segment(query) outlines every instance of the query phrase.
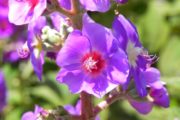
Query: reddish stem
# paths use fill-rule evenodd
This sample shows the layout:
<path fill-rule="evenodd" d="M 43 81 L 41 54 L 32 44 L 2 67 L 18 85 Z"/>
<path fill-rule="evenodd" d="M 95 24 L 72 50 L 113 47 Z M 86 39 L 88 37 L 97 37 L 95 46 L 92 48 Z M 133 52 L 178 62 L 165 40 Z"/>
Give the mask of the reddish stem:
<path fill-rule="evenodd" d="M 85 92 L 81 92 L 81 120 L 93 120 L 94 116 L 93 109 L 92 96 L 89 94 Z"/>

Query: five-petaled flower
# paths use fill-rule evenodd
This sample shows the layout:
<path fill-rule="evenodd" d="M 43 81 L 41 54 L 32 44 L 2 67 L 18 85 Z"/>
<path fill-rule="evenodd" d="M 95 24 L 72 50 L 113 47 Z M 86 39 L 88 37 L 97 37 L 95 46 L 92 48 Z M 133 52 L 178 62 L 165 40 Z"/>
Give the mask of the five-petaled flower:
<path fill-rule="evenodd" d="M 110 29 L 106 28 L 101 25 L 96 23 L 86 14 L 83 17 L 83 25 L 82 32 L 78 30 L 73 31 L 68 37 L 63 47 L 58 54 L 56 62 L 62 68 L 58 74 L 57 79 L 59 82 L 67 84 L 69 88 L 72 93 L 78 93 L 82 91 L 86 91 L 87 93 L 92 94 L 98 97 L 101 97 L 116 87 L 120 84 L 124 84 L 126 82 L 129 71 L 129 66 L 128 61 L 126 55 L 123 50 L 119 48 L 115 53 L 113 49 L 114 45 L 114 38 Z M 96 33 L 91 31 L 96 30 Z"/>

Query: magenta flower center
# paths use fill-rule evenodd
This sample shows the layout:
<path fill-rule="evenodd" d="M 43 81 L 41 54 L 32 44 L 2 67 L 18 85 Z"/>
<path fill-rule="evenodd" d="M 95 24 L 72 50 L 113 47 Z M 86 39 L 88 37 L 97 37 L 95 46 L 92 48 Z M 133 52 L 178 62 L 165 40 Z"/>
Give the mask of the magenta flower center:
<path fill-rule="evenodd" d="M 105 61 L 102 57 L 101 54 L 100 54 L 97 52 L 90 52 L 92 53 L 88 53 L 83 56 L 82 61 L 82 65 L 84 70 L 89 73 L 93 74 L 97 74 L 101 72 L 105 66 Z"/>
<path fill-rule="evenodd" d="M 37 4 L 38 4 L 39 0 L 17 0 L 15 1 L 22 2 L 28 2 L 28 3 L 30 6 L 31 7 L 30 10 L 31 11 L 34 9 Z"/>

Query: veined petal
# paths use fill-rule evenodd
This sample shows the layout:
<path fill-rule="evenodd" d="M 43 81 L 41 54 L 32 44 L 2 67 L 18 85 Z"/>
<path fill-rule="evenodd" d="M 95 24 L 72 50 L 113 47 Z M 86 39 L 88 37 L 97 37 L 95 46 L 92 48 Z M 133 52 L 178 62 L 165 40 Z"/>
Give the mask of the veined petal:
<path fill-rule="evenodd" d="M 80 63 L 82 58 L 85 53 L 90 51 L 90 44 L 88 39 L 84 36 L 83 37 L 80 31 L 75 31 L 71 33 L 70 34 L 66 40 L 64 45 L 62 49 L 59 51 L 56 61 L 57 64 L 62 67 L 63 66 L 67 66 L 72 64 L 76 64 Z"/>
<path fill-rule="evenodd" d="M 28 27 L 28 31 L 31 32 L 32 32 L 36 35 L 40 35 L 43 28 L 44 27 L 47 25 L 47 22 L 45 17 L 43 16 L 40 17 L 34 21 L 29 24 Z"/>
<path fill-rule="evenodd" d="M 142 76 L 143 80 L 145 80 L 147 84 L 148 85 L 153 88 L 155 89 L 159 89 L 163 88 L 163 85 L 161 81 L 160 80 L 160 73 L 158 69 L 154 68 L 151 67 L 151 68 L 146 69 L 146 71 L 142 72 Z"/>
<path fill-rule="evenodd" d="M 63 83 L 67 85 L 69 89 L 72 93 L 77 93 L 81 92 L 82 88 L 83 81 L 84 77 L 84 75 L 80 70 L 68 71 L 65 69 L 61 69 L 57 76 L 56 80 L 57 78 L 57 82 L 58 81 L 61 83 Z"/>
<path fill-rule="evenodd" d="M 108 79 L 107 78 L 106 76 L 102 74 L 103 75 L 100 75 L 96 77 L 89 78 L 88 82 L 91 82 L 87 84 L 91 85 L 92 89 L 86 89 L 85 85 L 84 87 L 84 91 L 86 91 L 86 92 L 95 96 L 99 98 L 103 97 L 103 96 L 118 86 L 118 84 L 115 84 Z"/>
<path fill-rule="evenodd" d="M 37 53 L 33 53 L 36 51 L 33 51 L 30 56 L 32 65 L 33 65 L 34 70 L 40 81 L 41 80 L 42 80 L 43 67 L 44 61 L 44 54 L 45 53 L 41 52 L 39 57 L 38 58 L 35 54 Z"/>
<path fill-rule="evenodd" d="M 134 108 L 140 113 L 143 114 L 147 114 L 152 110 L 153 104 L 152 102 L 146 101 L 137 101 L 131 98 L 128 99 L 129 102 L 133 107 Z"/>
<path fill-rule="evenodd" d="M 110 9 L 110 4 L 111 6 L 110 1 L 111 0 L 80 0 L 80 2 L 85 9 L 90 11 L 94 11 L 105 12 Z"/>
<path fill-rule="evenodd" d="M 101 52 L 102 53 L 108 53 L 110 51 L 113 41 L 114 38 L 112 34 L 111 30 L 101 25 L 96 23 L 86 14 L 84 14 L 83 19 L 83 27 L 82 31 L 83 35 L 87 36 L 87 37 L 90 41 L 92 48 L 92 49 L 96 51 L 96 50 Z M 95 31 L 95 32 L 92 31 L 96 30 Z"/>
<path fill-rule="evenodd" d="M 146 86 L 147 88 L 146 84 L 147 85 L 145 80 L 143 80 L 143 78 L 141 76 L 142 72 L 141 74 L 142 70 L 138 68 L 131 68 L 133 69 L 132 73 L 133 71 L 134 82 L 135 80 L 136 89 L 138 93 L 141 97 L 143 97 L 147 95 L 147 94 Z"/>
<path fill-rule="evenodd" d="M 136 27 L 127 19 L 122 15 L 120 15 L 116 17 L 113 23 L 113 28 L 115 32 L 116 36 L 123 36 L 123 38 L 125 38 L 123 42 L 123 39 L 120 39 L 120 43 L 124 44 L 122 45 L 127 45 L 128 40 L 131 40 L 135 45 L 136 46 L 141 47 L 141 42 L 140 44 L 138 33 Z M 126 34 L 125 36 L 124 34 L 124 31 L 125 29 Z M 128 37 L 127 39 L 126 36 L 127 34 L 127 38 Z M 122 27 L 124 28 L 121 28 Z"/>
<path fill-rule="evenodd" d="M 107 71 L 111 80 L 118 84 L 124 84 L 127 80 L 127 78 L 129 74 L 129 66 L 127 57 L 125 53 L 120 48 L 117 52 L 112 55 L 109 59 L 108 67 Z"/>
<path fill-rule="evenodd" d="M 167 91 L 166 88 L 161 88 L 163 89 L 152 89 L 150 92 L 150 96 L 153 97 L 154 101 L 154 104 L 161 106 L 166 108 L 169 107 L 170 101 L 169 100 L 169 96 Z"/>

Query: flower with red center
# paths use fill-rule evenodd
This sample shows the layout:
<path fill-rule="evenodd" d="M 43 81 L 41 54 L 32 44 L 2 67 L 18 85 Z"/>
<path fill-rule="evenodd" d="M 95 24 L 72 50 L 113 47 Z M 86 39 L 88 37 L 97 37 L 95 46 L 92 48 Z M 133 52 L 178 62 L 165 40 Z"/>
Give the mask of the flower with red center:
<path fill-rule="evenodd" d="M 45 0 L 9 0 L 9 21 L 14 24 L 18 25 L 27 24 L 31 22 L 36 20 L 39 16 L 41 16 L 44 11 L 46 8 L 47 1 Z"/>
<path fill-rule="evenodd" d="M 82 58 L 82 66 L 85 71 L 86 72 L 92 75 L 94 75 L 98 74 L 102 71 L 105 66 L 105 61 L 102 57 L 100 53 L 93 51 L 93 52 L 85 54 Z"/>
<path fill-rule="evenodd" d="M 83 17 L 83 27 L 82 31 L 76 30 L 69 34 L 63 47 L 59 52 L 57 57 L 56 62 L 61 68 L 61 69 L 57 76 L 57 80 L 61 83 L 67 84 L 72 93 L 78 93 L 84 91 L 97 97 L 101 97 L 119 85 L 125 83 L 129 72 L 129 66 L 127 58 L 123 50 L 119 49 L 115 52 L 112 50 L 114 46 L 113 42 L 114 38 L 111 32 L 111 30 L 96 23 L 89 18 L 86 13 Z M 91 31 L 96 30 L 96 33 Z"/>

